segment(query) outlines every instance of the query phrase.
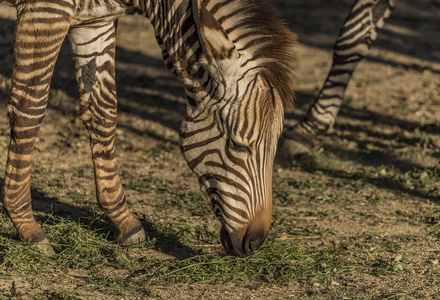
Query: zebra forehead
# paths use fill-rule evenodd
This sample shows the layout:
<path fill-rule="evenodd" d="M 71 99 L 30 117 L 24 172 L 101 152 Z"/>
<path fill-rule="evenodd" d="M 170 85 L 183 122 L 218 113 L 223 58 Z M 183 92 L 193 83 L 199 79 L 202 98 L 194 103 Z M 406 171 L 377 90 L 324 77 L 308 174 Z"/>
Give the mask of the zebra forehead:
<path fill-rule="evenodd" d="M 250 101 L 243 101 L 237 105 L 235 112 L 231 114 L 229 121 L 229 128 L 244 140 L 248 140 L 249 141 L 257 139 L 261 133 L 270 132 L 271 134 L 278 133 L 281 131 L 284 113 L 282 104 L 278 94 L 271 91 L 274 89 L 264 88 L 266 89 L 259 89 L 259 92 L 253 92 L 248 99 Z"/>
<path fill-rule="evenodd" d="M 256 111 L 263 114 L 262 117 L 267 117 L 271 118 L 279 116 L 277 115 L 283 113 L 282 106 L 282 99 L 278 90 L 265 76 L 257 75 L 256 83 L 245 99 L 247 98 L 247 101 L 243 101 L 239 104 L 240 110 L 245 109 L 249 111 Z"/>

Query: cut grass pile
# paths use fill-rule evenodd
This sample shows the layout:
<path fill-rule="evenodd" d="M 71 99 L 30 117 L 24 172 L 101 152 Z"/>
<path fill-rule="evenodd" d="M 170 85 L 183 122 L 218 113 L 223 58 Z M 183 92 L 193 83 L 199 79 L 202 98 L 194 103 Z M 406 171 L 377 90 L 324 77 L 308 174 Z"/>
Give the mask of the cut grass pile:
<path fill-rule="evenodd" d="M 306 280 L 313 277 L 320 278 L 325 278 L 354 270 L 345 266 L 345 259 L 341 249 L 321 251 L 305 251 L 298 243 L 270 241 L 253 255 L 244 259 L 217 253 L 204 253 L 200 250 L 196 251 L 194 255 L 184 260 L 170 259 L 166 260 L 151 258 L 152 249 L 159 246 L 155 237 L 148 242 L 135 247 L 123 248 L 108 239 L 106 234 L 96 232 L 90 229 L 90 224 L 79 223 L 71 220 L 58 219 L 55 224 L 54 219 L 49 219 L 43 226 L 56 253 L 54 256 L 45 256 L 30 245 L 19 241 L 15 237 L 16 231 L 3 212 L 0 216 L 0 269 L 3 274 L 16 271 L 31 272 L 37 271 L 46 272 L 54 272 L 53 268 L 57 269 L 100 269 L 104 268 L 127 269 L 133 272 L 130 278 L 130 285 L 137 284 L 144 286 L 150 286 L 174 283 L 231 282 L 254 280 L 269 283 L 285 283 L 295 280 Z M 181 240 L 187 240 L 194 237 L 193 233 L 186 228 L 174 226 L 174 232 L 179 234 Z M 170 226 L 158 226 L 155 230 L 165 229 Z"/>
<path fill-rule="evenodd" d="M 1 213 L 0 221 L 0 276 L 12 277 L 18 274 L 22 276 L 38 274 L 42 278 L 55 274 L 66 274 L 75 270 L 87 270 L 88 274 L 86 290 L 102 291 L 106 294 L 118 295 L 121 289 L 134 292 L 138 295 L 149 295 L 152 288 L 177 284 L 224 283 L 244 283 L 257 287 L 262 285 L 285 284 L 295 281 L 300 282 L 318 281 L 338 278 L 346 274 L 360 271 L 358 267 L 352 266 L 348 260 L 352 252 L 342 247 L 315 250 L 307 249 L 296 242 L 271 240 L 252 256 L 243 259 L 218 253 L 205 253 L 201 250 L 197 250 L 188 258 L 180 260 L 170 257 L 166 259 L 156 257 L 153 249 L 160 249 L 167 244 L 165 240 L 159 241 L 154 235 L 149 242 L 135 247 L 123 248 L 107 238 L 109 234 L 92 230 L 93 222 L 105 223 L 103 219 L 73 221 L 73 220 L 49 217 L 43 226 L 56 253 L 52 256 L 46 256 L 30 245 L 17 240 L 15 230 L 6 215 Z M 197 239 L 191 230 L 184 226 L 162 225 L 155 226 L 156 231 L 168 236 L 170 228 L 183 241 L 195 247 L 197 243 L 206 242 Z M 50 297 L 56 296 L 67 300 L 70 293 L 62 288 Z M 206 226 L 194 230 L 197 232 L 206 230 Z M 212 242 L 218 242 L 218 236 L 214 235 Z"/>

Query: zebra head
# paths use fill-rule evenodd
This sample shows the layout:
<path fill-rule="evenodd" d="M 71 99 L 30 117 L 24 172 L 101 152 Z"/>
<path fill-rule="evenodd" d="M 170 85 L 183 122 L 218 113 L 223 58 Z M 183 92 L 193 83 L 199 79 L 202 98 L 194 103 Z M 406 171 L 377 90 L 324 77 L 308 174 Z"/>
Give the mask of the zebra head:
<path fill-rule="evenodd" d="M 227 252 L 243 256 L 249 255 L 263 243 L 267 236 L 270 228 L 272 207 L 272 170 L 278 139 L 282 131 L 284 104 L 293 99 L 291 67 L 292 61 L 291 52 L 295 37 L 277 21 L 262 8 L 257 11 L 254 6 L 241 16 L 227 14 L 228 6 L 238 9 L 237 5 L 245 1 L 226 1 L 218 11 L 224 11 L 220 15 L 199 1 L 193 1 L 192 7 L 202 54 L 196 63 L 182 75 L 188 102 L 186 115 L 180 129 L 180 144 L 182 152 L 189 166 L 198 177 L 201 189 L 222 226 L 221 233 L 222 242 Z M 253 24 L 255 16 L 268 24 Z"/>

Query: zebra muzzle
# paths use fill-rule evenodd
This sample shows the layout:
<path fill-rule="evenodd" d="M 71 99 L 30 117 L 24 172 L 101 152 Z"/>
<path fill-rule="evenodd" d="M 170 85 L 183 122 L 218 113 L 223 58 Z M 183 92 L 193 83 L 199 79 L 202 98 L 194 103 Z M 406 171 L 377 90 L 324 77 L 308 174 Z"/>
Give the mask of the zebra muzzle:
<path fill-rule="evenodd" d="M 240 257 L 245 257 L 250 255 L 256 250 L 263 244 L 267 237 L 269 232 L 269 228 L 263 228 L 266 226 L 261 226 L 261 224 L 252 223 L 247 227 L 240 231 L 230 233 L 223 225 L 220 232 L 221 241 L 227 253 L 232 255 L 236 255 Z"/>

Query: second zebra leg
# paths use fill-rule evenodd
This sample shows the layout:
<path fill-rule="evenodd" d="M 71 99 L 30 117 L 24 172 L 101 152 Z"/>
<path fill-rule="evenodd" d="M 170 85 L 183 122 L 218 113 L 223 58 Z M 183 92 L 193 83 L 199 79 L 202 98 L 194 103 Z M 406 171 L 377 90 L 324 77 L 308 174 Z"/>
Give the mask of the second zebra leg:
<path fill-rule="evenodd" d="M 114 21 L 87 26 L 74 28 L 69 33 L 76 65 L 76 74 L 79 87 L 81 100 L 80 109 L 81 118 L 89 132 L 95 177 L 97 199 L 101 209 L 117 227 L 118 233 L 116 239 L 118 243 L 125 246 L 140 243 L 146 240 L 146 233 L 141 223 L 128 209 L 124 192 L 118 172 L 118 165 L 115 146 L 115 132 L 117 120 L 117 104 L 115 80 L 115 26 Z"/>
<path fill-rule="evenodd" d="M 372 44 L 376 39 L 377 35 L 377 29 L 383 27 L 385 19 L 389 17 L 394 6 L 393 0 L 356 0 L 353 5 L 347 18 L 340 32 L 334 47 L 333 64 L 322 89 L 303 120 L 292 127 L 286 129 L 283 133 L 280 148 L 282 152 L 289 155 L 293 155 L 305 152 L 311 151 L 315 144 L 315 137 L 332 129 L 343 100 L 347 86 L 355 69 L 360 61 L 368 54 Z"/>

